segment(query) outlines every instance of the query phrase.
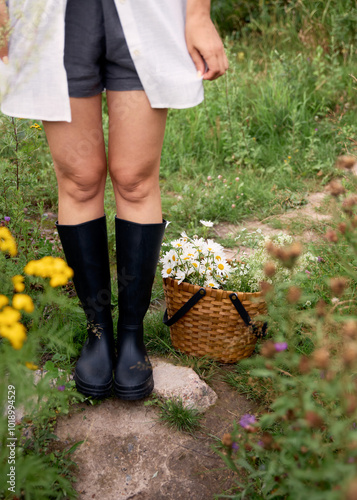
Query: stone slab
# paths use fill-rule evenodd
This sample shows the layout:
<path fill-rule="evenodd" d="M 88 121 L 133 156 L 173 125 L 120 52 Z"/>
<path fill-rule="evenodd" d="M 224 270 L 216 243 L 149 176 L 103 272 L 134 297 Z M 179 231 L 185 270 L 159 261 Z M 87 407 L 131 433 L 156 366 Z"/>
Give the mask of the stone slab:
<path fill-rule="evenodd" d="M 181 399 L 184 406 L 194 408 L 201 412 L 203 412 L 217 401 L 217 395 L 191 368 L 178 366 L 159 360 L 152 359 L 154 380 L 155 381 L 154 394 L 163 399 Z"/>

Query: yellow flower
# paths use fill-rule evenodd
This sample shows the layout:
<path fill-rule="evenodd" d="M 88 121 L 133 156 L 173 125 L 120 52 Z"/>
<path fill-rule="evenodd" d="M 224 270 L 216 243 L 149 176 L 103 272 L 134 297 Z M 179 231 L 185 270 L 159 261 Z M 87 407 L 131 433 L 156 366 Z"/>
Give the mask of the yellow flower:
<path fill-rule="evenodd" d="M 11 233 L 7 227 L 2 226 L 1 228 L 0 226 L 0 250 L 5 253 L 9 253 L 11 257 L 12 256 L 16 256 L 17 252 L 16 242 L 15 241 Z"/>
<path fill-rule="evenodd" d="M 0 309 L 2 308 L 9 303 L 9 299 L 4 295 L 0 295 Z"/>
<path fill-rule="evenodd" d="M 67 284 L 68 280 L 73 277 L 73 270 L 67 265 L 63 259 L 59 258 L 55 258 L 50 256 L 46 256 L 39 260 L 35 261 L 36 260 L 31 261 L 25 266 L 24 271 L 27 275 L 39 276 L 45 278 L 51 278 L 50 283 L 51 286 L 54 287 Z"/>
<path fill-rule="evenodd" d="M 11 343 L 13 348 L 17 350 L 21 349 L 26 338 L 26 331 L 25 326 L 20 323 L 16 322 L 11 325 L 0 325 L 0 335 L 3 337 L 8 339 Z"/>
<path fill-rule="evenodd" d="M 15 292 L 20 292 L 24 291 L 25 287 L 24 283 L 24 277 L 21 275 L 15 275 L 12 279 L 13 284 Z"/>
<path fill-rule="evenodd" d="M 34 364 L 31 362 L 26 362 L 25 364 L 28 369 L 32 370 L 36 370 L 38 369 L 38 365 Z"/>
<path fill-rule="evenodd" d="M 59 274 L 54 274 L 50 280 L 50 286 L 53 287 L 62 286 L 67 284 L 68 283 L 68 279 L 66 275 L 62 273 L 57 273 Z"/>
<path fill-rule="evenodd" d="M 30 128 L 34 128 L 40 130 L 42 130 L 41 126 L 37 123 L 34 124 L 30 126 Z"/>
<path fill-rule="evenodd" d="M 0 328 L 2 325 L 9 326 L 10 326 L 14 324 L 20 320 L 21 316 L 21 314 L 16 310 L 10 306 L 7 306 L 3 308 L 3 309 L 0 313 Z"/>
<path fill-rule="evenodd" d="M 245 59 L 245 55 L 244 52 L 238 52 L 237 57 L 238 61 L 242 61 Z"/>
<path fill-rule="evenodd" d="M 31 297 L 25 294 L 16 294 L 13 296 L 12 305 L 13 307 L 18 310 L 23 310 L 28 313 L 32 313 L 34 309 L 34 305 L 32 300 Z"/>

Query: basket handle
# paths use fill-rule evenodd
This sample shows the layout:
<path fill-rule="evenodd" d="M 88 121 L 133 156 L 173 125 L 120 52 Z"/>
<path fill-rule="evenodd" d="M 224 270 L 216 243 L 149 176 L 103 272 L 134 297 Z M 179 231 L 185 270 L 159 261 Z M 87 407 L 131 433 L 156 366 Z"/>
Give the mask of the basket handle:
<path fill-rule="evenodd" d="M 229 295 L 229 297 L 232 303 L 246 325 L 252 328 L 253 334 L 260 338 L 265 337 L 267 329 L 267 322 L 265 322 L 260 330 L 256 324 L 252 321 L 247 311 L 238 297 L 237 293 L 233 293 Z M 165 311 L 163 319 L 163 323 L 167 326 L 171 326 L 184 316 L 198 301 L 206 295 L 206 291 L 205 288 L 201 288 L 170 318 L 168 318 L 167 308 Z"/>
<path fill-rule="evenodd" d="M 163 323 L 167 326 L 171 326 L 184 316 L 198 301 L 206 295 L 206 292 L 204 288 L 201 288 L 174 314 L 169 320 L 167 310 L 166 308 L 163 319 Z"/>
<path fill-rule="evenodd" d="M 229 297 L 233 305 L 239 314 L 246 325 L 252 328 L 252 331 L 254 335 L 259 338 L 262 338 L 266 336 L 267 326 L 267 322 L 264 322 L 260 330 L 257 325 L 253 322 L 249 315 L 247 311 L 238 297 L 237 293 L 230 293 Z"/>

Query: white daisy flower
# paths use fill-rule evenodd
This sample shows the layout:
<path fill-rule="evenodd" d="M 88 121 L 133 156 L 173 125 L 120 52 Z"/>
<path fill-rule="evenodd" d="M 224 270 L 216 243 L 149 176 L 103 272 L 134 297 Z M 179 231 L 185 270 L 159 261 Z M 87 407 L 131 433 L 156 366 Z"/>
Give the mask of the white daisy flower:
<path fill-rule="evenodd" d="M 204 287 L 220 288 L 218 287 L 220 287 L 219 283 L 214 280 L 210 278 L 204 282 Z"/>
<path fill-rule="evenodd" d="M 175 240 L 171 243 L 173 247 L 178 248 L 179 248 L 183 247 L 184 243 L 185 243 L 182 238 Z"/>
<path fill-rule="evenodd" d="M 212 221 L 208 221 L 200 220 L 200 223 L 206 227 L 213 227 L 214 223 Z"/>
<path fill-rule="evenodd" d="M 174 250 L 170 250 L 162 257 L 161 261 L 163 264 L 170 263 L 176 266 L 178 262 L 178 256 L 176 251 Z"/>
<path fill-rule="evenodd" d="M 222 260 L 218 263 L 217 268 L 217 272 L 220 276 L 224 276 L 230 271 L 230 267 L 228 263 L 224 260 Z"/>
<path fill-rule="evenodd" d="M 221 244 L 215 242 L 212 240 L 206 240 L 208 241 L 204 243 L 203 248 L 204 246 L 204 251 L 212 253 L 223 253 L 224 250 Z"/>
<path fill-rule="evenodd" d="M 174 270 L 170 263 L 163 264 L 162 275 L 164 278 L 171 277 L 173 276 L 173 272 Z"/>
<path fill-rule="evenodd" d="M 175 278 L 176 279 L 177 279 L 180 285 L 183 281 L 184 281 L 186 277 L 186 273 L 183 271 L 179 269 L 176 271 Z"/>
<path fill-rule="evenodd" d="M 188 239 L 188 238 L 187 234 L 183 231 L 181 234 L 181 238 L 186 242 Z"/>

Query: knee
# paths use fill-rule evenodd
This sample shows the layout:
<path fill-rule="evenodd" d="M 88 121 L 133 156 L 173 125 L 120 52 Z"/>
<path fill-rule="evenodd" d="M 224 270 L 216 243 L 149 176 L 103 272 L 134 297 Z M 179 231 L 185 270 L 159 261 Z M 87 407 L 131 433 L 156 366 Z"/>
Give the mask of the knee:
<path fill-rule="evenodd" d="M 59 188 L 59 193 L 64 194 L 68 197 L 79 203 L 85 203 L 94 199 L 99 195 L 104 194 L 106 175 L 106 166 L 97 166 L 93 167 L 86 165 L 86 168 L 80 169 L 61 169 L 56 168 Z"/>
<path fill-rule="evenodd" d="M 131 172 L 129 168 L 123 171 L 115 173 L 111 172 L 111 177 L 114 188 L 121 198 L 131 203 L 136 203 L 149 197 L 154 190 L 159 188 L 159 178 L 157 174 L 149 170 L 145 171 L 141 171 L 140 173 Z"/>

